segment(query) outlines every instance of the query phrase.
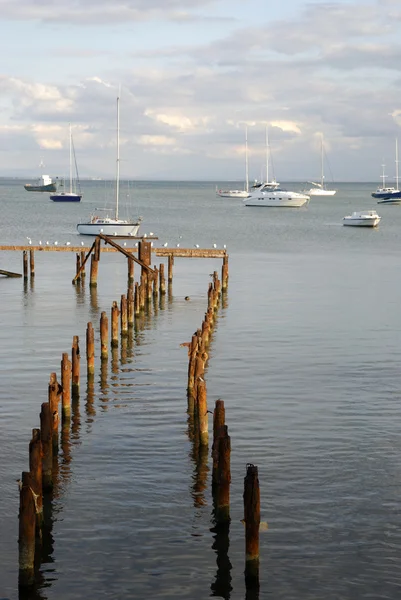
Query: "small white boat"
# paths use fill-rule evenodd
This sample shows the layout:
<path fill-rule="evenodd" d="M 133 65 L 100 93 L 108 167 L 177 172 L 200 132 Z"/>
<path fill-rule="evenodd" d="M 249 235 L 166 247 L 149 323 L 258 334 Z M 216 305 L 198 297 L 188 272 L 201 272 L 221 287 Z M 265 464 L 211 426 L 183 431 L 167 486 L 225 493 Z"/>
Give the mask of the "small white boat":
<path fill-rule="evenodd" d="M 315 187 L 308 189 L 310 190 L 305 190 L 308 195 L 313 196 L 332 196 L 336 194 L 336 190 L 327 188 L 325 183 L 324 166 L 324 149 L 323 134 L 321 140 L 321 174 L 320 183 L 311 181 L 309 182 Z"/>
<path fill-rule="evenodd" d="M 116 184 L 115 207 L 114 216 L 110 217 L 107 213 L 105 218 L 93 213 L 88 221 L 77 225 L 77 230 L 80 235 L 90 235 L 95 236 L 101 234 L 109 236 L 136 236 L 138 232 L 142 219 L 140 217 L 134 220 L 128 220 L 120 219 L 118 214 L 119 204 L 120 170 L 120 155 L 119 151 L 120 141 L 119 99 L 119 98 L 117 96 L 117 135 Z M 96 211 L 104 210 L 107 211 L 107 209 L 101 209 L 97 208 Z"/>
<path fill-rule="evenodd" d="M 246 170 L 245 177 L 245 189 L 242 190 L 238 189 L 229 190 L 221 189 L 216 188 L 216 195 L 220 197 L 229 198 L 247 198 L 249 195 L 249 187 L 248 164 L 248 141 L 247 126 L 245 129 L 245 172 Z"/>
<path fill-rule="evenodd" d="M 350 215 L 343 217 L 343 225 L 353 226 L 372 227 L 376 227 L 379 223 L 381 219 L 381 215 L 380 217 L 375 210 L 369 210 L 365 211 L 355 211 Z"/>

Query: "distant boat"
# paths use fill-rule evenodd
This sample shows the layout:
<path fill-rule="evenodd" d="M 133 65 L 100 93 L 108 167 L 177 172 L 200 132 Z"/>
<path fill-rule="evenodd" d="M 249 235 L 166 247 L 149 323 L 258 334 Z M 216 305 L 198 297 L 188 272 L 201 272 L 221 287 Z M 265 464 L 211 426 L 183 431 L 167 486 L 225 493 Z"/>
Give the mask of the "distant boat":
<path fill-rule="evenodd" d="M 375 210 L 369 210 L 365 211 L 355 211 L 350 215 L 343 217 L 343 225 L 351 226 L 372 227 L 376 227 L 379 223 L 381 219 L 381 215 L 380 217 Z"/>
<path fill-rule="evenodd" d="M 216 186 L 216 195 L 220 197 L 231 198 L 247 198 L 249 195 L 249 186 L 248 163 L 248 147 L 247 126 L 245 129 L 245 172 L 246 170 L 245 177 L 245 189 L 243 190 L 236 189 L 232 190 L 218 189 Z"/>
<path fill-rule="evenodd" d="M 327 188 L 325 183 L 324 166 L 324 147 L 323 134 L 321 137 L 321 174 L 320 183 L 311 181 L 310 182 L 314 187 L 309 189 L 304 191 L 311 196 L 332 196 L 336 194 L 336 190 L 330 189 Z"/>
<path fill-rule="evenodd" d="M 371 196 L 378 199 L 378 203 L 390 203 L 397 204 L 401 202 L 401 191 L 399 190 L 398 157 L 398 141 L 396 138 L 395 151 L 396 175 L 396 187 L 387 187 L 385 184 L 385 180 L 387 176 L 385 174 L 385 164 L 382 165 L 382 187 L 380 187 L 374 192 L 372 192 Z"/>
<path fill-rule="evenodd" d="M 126 220 L 120 219 L 118 214 L 119 204 L 120 167 L 120 154 L 119 150 L 120 144 L 120 128 L 119 105 L 119 97 L 117 97 L 117 148 L 116 171 L 116 185 L 115 208 L 114 216 L 111 217 L 107 214 L 103 217 L 96 214 L 92 214 L 88 222 L 81 223 L 77 225 L 77 230 L 79 234 L 86 235 L 91 235 L 95 236 L 99 234 L 104 234 L 108 236 L 136 236 L 138 232 L 142 219 L 140 217 L 135 220 Z M 96 211 L 107 211 L 107 209 L 96 209 Z"/>
<path fill-rule="evenodd" d="M 53 181 L 51 177 L 47 175 L 42 175 L 36 182 L 31 184 L 29 183 L 24 185 L 25 190 L 31 192 L 57 192 L 57 182 Z"/>
<path fill-rule="evenodd" d="M 308 203 L 310 199 L 309 195 L 303 193 L 283 190 L 278 187 L 271 188 L 271 182 L 264 184 L 257 190 L 251 193 L 248 198 L 244 199 L 244 206 L 263 207 L 301 207 Z"/>
<path fill-rule="evenodd" d="M 80 187 L 77 168 L 75 153 L 75 149 L 73 143 L 72 137 L 71 124 L 69 126 L 69 191 L 60 191 L 50 196 L 50 199 L 55 202 L 80 202 L 82 197 L 82 193 L 80 191 Z M 73 158 L 74 162 L 75 177 L 73 177 Z M 78 187 L 79 193 L 76 192 Z"/>

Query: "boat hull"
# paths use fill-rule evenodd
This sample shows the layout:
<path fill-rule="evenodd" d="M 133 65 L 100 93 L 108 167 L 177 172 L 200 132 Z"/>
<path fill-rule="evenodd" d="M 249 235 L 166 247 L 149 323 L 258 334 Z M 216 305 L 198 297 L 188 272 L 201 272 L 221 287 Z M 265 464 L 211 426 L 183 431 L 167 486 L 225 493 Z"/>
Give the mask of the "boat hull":
<path fill-rule="evenodd" d="M 82 197 L 82 195 L 73 193 L 61 193 L 53 195 L 50 196 L 50 200 L 54 201 L 55 202 L 80 202 Z"/>
<path fill-rule="evenodd" d="M 55 183 L 50 183 L 52 184 L 44 185 L 39 185 L 25 184 L 24 187 L 26 191 L 33 192 L 56 192 L 57 190 L 57 184 Z"/>
<path fill-rule="evenodd" d="M 298 193 L 284 192 L 276 191 L 278 192 L 269 192 L 252 195 L 244 201 L 244 206 L 274 207 L 283 207 L 294 208 L 301 207 L 308 203 L 309 199 L 310 199 L 308 195 Z"/>
<path fill-rule="evenodd" d="M 219 190 L 215 193 L 220 197 L 229 198 L 247 198 L 249 197 L 249 193 L 247 191 L 243 190 Z"/>
<path fill-rule="evenodd" d="M 375 227 L 380 223 L 381 217 L 374 211 L 370 211 L 360 212 L 356 211 L 350 215 L 345 216 L 343 219 L 343 225 L 347 226 L 370 227 Z"/>
<path fill-rule="evenodd" d="M 112 237 L 131 236 L 136 236 L 140 227 L 140 223 L 126 223 L 122 224 L 110 223 L 82 223 L 77 225 L 77 230 L 80 235 L 90 235 L 95 236 L 101 234 Z"/>
<path fill-rule="evenodd" d="M 308 191 L 308 195 L 313 196 L 333 196 L 336 194 L 336 190 L 331 190 L 323 189 L 313 188 L 309 190 Z"/>

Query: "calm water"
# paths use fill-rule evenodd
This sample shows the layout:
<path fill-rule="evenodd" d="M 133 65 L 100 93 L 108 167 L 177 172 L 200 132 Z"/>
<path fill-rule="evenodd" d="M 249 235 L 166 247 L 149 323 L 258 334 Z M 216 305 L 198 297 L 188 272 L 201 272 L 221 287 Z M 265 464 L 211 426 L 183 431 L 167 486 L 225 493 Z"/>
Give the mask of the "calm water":
<path fill-rule="evenodd" d="M 210 272 L 221 267 L 219 260 L 175 259 L 173 290 L 165 303 L 140 321 L 126 349 L 119 349 L 102 373 L 98 362 L 94 388 L 88 390 L 83 376 L 80 403 L 61 453 L 52 514 L 53 524 L 46 536 L 46 561 L 42 566 L 43 584 L 33 599 L 129 598 L 204 599 L 210 596 L 245 599 L 242 494 L 246 463 L 259 465 L 262 517 L 270 526 L 261 536 L 260 598 L 309 599 L 399 598 L 401 593 L 401 461 L 400 457 L 401 387 L 401 303 L 400 252 L 401 206 L 380 206 L 369 195 L 375 184 L 343 184 L 334 198 L 313 198 L 306 209 L 244 208 L 240 200 L 215 198 L 213 183 L 139 183 L 126 188 L 122 195 L 134 214 L 144 216 L 142 231 L 159 235 L 158 244 L 211 247 L 226 244 L 230 257 L 229 290 L 215 328 L 207 374 L 210 409 L 218 397 L 224 399 L 232 449 L 231 525 L 228 539 L 217 539 L 211 527 L 210 457 L 196 465 L 187 432 L 186 397 L 187 355 L 181 345 L 203 321 Z M 97 292 L 74 287 L 75 254 L 37 253 L 35 283 L 0 278 L 1 307 L 0 464 L 1 482 L 0 599 L 18 599 L 18 489 L 15 481 L 28 466 L 28 445 L 32 428 L 39 426 L 40 403 L 46 401 L 49 373 L 59 369 L 62 352 L 70 351 L 73 334 L 84 340 L 87 321 L 96 324 L 97 348 L 99 315 L 126 291 L 126 262 L 115 254 L 102 254 Z M 84 183 L 84 200 L 79 206 L 54 204 L 44 195 L 26 193 L 20 181 L 0 181 L 2 212 L 2 244 L 33 242 L 80 242 L 74 227 L 96 207 L 111 203 L 111 189 L 103 182 Z M 376 231 L 342 227 L 342 217 L 352 210 L 375 208 L 383 218 Z M 22 272 L 20 254 L 0 252 L 1 268 Z"/>

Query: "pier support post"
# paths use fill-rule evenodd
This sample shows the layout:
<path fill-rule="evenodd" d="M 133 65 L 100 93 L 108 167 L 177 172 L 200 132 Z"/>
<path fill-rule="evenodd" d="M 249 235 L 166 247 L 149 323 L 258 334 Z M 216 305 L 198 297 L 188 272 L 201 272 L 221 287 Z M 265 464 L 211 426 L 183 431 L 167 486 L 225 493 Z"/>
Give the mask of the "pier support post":
<path fill-rule="evenodd" d="M 57 377 L 56 373 L 51 373 L 48 386 L 48 399 L 50 410 L 52 433 L 52 439 L 53 455 L 57 455 L 58 451 L 58 442 L 59 414 L 58 408 L 59 398 L 59 385 L 57 381 Z"/>
<path fill-rule="evenodd" d="M 101 349 L 101 360 L 103 361 L 108 359 L 108 340 L 109 336 L 108 325 L 108 319 L 107 314 L 104 310 L 101 314 L 100 323 L 100 327 Z"/>
<path fill-rule="evenodd" d="M 30 276 L 32 279 L 35 275 L 35 265 L 34 250 L 31 250 L 29 251 L 30 255 Z"/>
<path fill-rule="evenodd" d="M 166 292 L 165 271 L 165 267 L 164 263 L 160 263 L 159 272 L 159 280 L 160 294 L 165 296 Z"/>
<path fill-rule="evenodd" d="M 128 316 L 127 299 L 125 295 L 121 295 L 120 308 L 120 314 L 121 332 L 121 336 L 123 337 L 127 337 L 128 335 Z"/>
<path fill-rule="evenodd" d="M 34 495 L 32 487 L 32 479 L 29 472 L 23 472 L 20 487 L 19 529 L 19 587 L 33 587 L 35 580 L 34 568 L 35 550 L 36 509 Z"/>
<path fill-rule="evenodd" d="M 222 275 L 222 291 L 226 291 L 228 287 L 229 270 L 228 269 L 228 255 L 223 256 Z"/>
<path fill-rule="evenodd" d="M 119 310 L 118 305 L 116 301 L 113 301 L 111 312 L 111 347 L 113 348 L 117 348 L 118 346 L 118 326 Z"/>
<path fill-rule="evenodd" d="M 247 587 L 259 587 L 259 538 L 260 516 L 260 494 L 258 474 L 258 468 L 252 464 L 247 464 L 247 472 L 244 481 L 244 492 L 243 496 L 244 506 L 245 536 L 246 555 L 245 574 L 245 578 Z"/>
<path fill-rule="evenodd" d="M 75 399 L 79 397 L 80 385 L 80 357 L 79 340 L 79 336 L 73 336 L 72 353 L 72 381 L 71 386 L 72 394 L 72 398 Z"/>
<path fill-rule="evenodd" d="M 52 461 L 53 457 L 52 446 L 52 421 L 49 402 L 41 404 L 40 423 L 40 435 L 42 443 L 42 485 L 43 491 L 51 491 L 53 486 L 52 475 Z"/>
<path fill-rule="evenodd" d="M 62 423 L 64 424 L 69 422 L 71 417 L 71 386 L 72 366 L 71 362 L 68 357 L 68 353 L 63 353 L 61 363 L 61 376 L 62 398 Z"/>
<path fill-rule="evenodd" d="M 95 348 L 94 333 L 94 329 L 92 323 L 88 322 L 87 326 L 86 335 L 86 343 L 87 365 L 87 376 L 88 380 L 93 380 L 95 372 Z"/>
<path fill-rule="evenodd" d="M 231 479 L 230 462 L 231 446 L 230 437 L 228 434 L 227 426 L 223 425 L 217 438 L 217 476 L 216 499 L 216 523 L 227 523 L 230 519 L 230 487 Z"/>
<path fill-rule="evenodd" d="M 134 326 L 134 297 L 133 288 L 131 284 L 128 289 L 127 298 L 127 313 L 128 327 L 131 328 Z"/>
<path fill-rule="evenodd" d="M 90 279 L 90 287 L 97 287 L 98 271 L 99 262 L 96 258 L 94 254 L 92 254 L 91 257 Z"/>
<path fill-rule="evenodd" d="M 29 467 L 30 471 L 32 488 L 36 499 L 35 505 L 36 513 L 36 523 L 37 537 L 40 537 L 40 532 L 43 522 L 43 506 L 42 483 L 42 444 L 40 434 L 40 429 L 32 429 L 32 438 L 29 445 Z"/>
<path fill-rule="evenodd" d="M 212 456 L 213 460 L 212 471 L 212 488 L 216 487 L 218 480 L 218 439 L 223 428 L 225 424 L 225 413 L 224 400 L 218 399 L 215 404 L 215 407 L 213 415 L 213 435 Z"/>
<path fill-rule="evenodd" d="M 24 279 L 27 279 L 28 277 L 28 257 L 27 252 L 25 249 L 23 252 L 23 275 Z"/>
<path fill-rule="evenodd" d="M 131 284 L 134 282 L 134 264 L 135 266 L 134 260 L 130 259 L 132 258 L 127 258 L 128 264 L 128 283 Z"/>
<path fill-rule="evenodd" d="M 199 439 L 200 445 L 207 446 L 208 444 L 208 423 L 207 400 L 207 391 L 206 384 L 203 377 L 199 377 L 197 383 L 197 404 L 198 418 L 197 418 L 199 430 Z"/>
<path fill-rule="evenodd" d="M 85 265 L 84 267 L 85 257 L 86 256 L 85 251 L 81 251 L 80 254 L 80 264 L 84 266 L 83 267 L 82 270 L 80 274 L 81 278 L 83 278 L 86 276 Z"/>
<path fill-rule="evenodd" d="M 173 274 L 174 256 L 171 254 L 169 254 L 168 257 L 168 281 L 170 284 L 173 280 Z"/>
<path fill-rule="evenodd" d="M 76 253 L 76 277 L 75 281 L 79 282 L 81 278 L 82 273 L 80 273 L 81 261 L 80 252 Z M 74 281 L 73 282 L 74 284 Z"/>

